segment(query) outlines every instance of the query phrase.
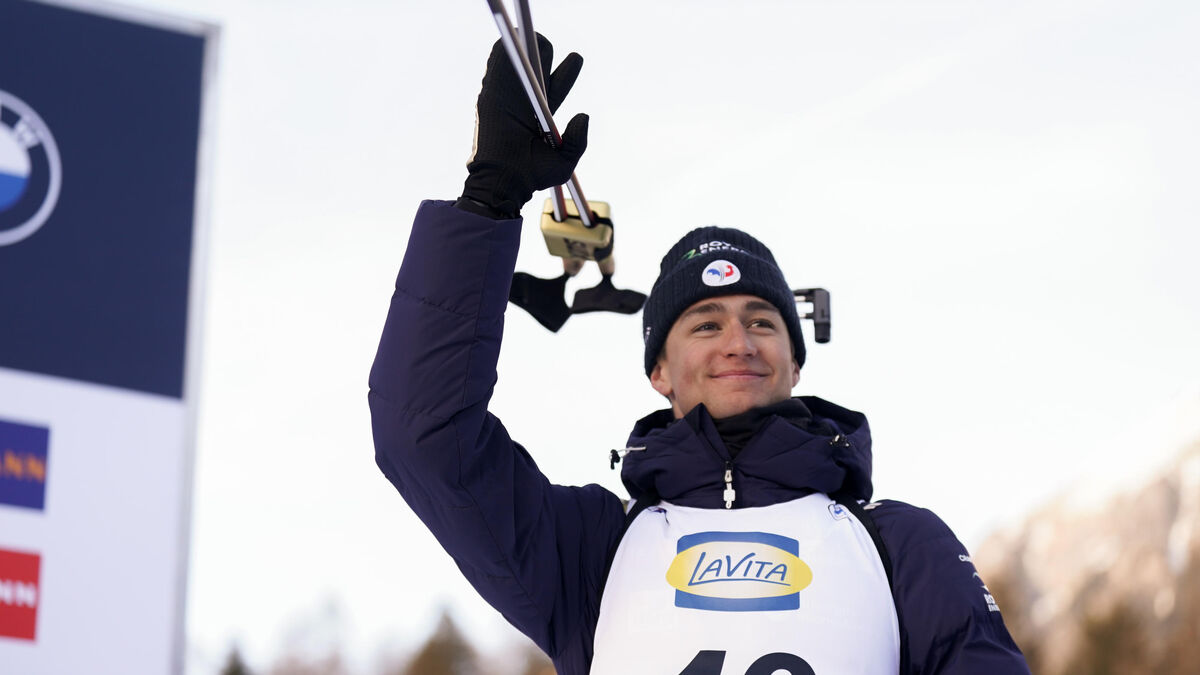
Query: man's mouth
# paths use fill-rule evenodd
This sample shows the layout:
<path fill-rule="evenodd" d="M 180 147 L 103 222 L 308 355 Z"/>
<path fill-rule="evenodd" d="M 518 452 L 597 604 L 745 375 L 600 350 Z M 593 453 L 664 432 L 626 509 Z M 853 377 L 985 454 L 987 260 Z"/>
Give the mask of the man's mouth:
<path fill-rule="evenodd" d="M 715 379 L 744 379 L 748 380 L 765 377 L 767 374 L 749 370 L 730 370 L 717 373 L 712 376 Z"/>

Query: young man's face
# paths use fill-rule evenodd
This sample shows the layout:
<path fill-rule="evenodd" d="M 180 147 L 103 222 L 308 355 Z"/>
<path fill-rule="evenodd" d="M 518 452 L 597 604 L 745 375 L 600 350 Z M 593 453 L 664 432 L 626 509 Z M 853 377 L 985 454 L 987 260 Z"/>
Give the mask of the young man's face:
<path fill-rule="evenodd" d="M 687 308 L 675 322 L 668 334 L 663 351 L 650 377 L 653 388 L 670 400 L 676 418 L 682 417 L 699 403 L 704 403 L 712 416 L 719 419 L 788 399 L 799 378 L 799 367 L 793 356 L 792 343 L 782 316 L 773 305 L 755 296 L 733 295 L 702 300 Z"/>

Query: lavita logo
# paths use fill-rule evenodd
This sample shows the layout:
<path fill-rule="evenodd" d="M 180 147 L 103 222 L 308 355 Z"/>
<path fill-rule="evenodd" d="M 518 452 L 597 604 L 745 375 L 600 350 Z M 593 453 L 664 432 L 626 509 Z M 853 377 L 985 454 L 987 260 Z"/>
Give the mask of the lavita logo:
<path fill-rule="evenodd" d="M 794 539 L 774 534 L 758 532 L 703 532 L 680 537 L 677 546 L 677 554 L 667 571 L 666 580 L 676 591 L 675 606 L 688 608 L 719 611 L 758 611 L 793 610 L 799 608 L 799 592 L 811 584 L 813 577 L 811 568 L 799 557 L 798 542 Z"/>
<path fill-rule="evenodd" d="M 57 146 L 49 129 L 35 111 L 20 99 L 0 89 L 0 247 L 17 243 L 31 236 L 47 221 L 57 203 L 62 181 L 62 168 Z"/>

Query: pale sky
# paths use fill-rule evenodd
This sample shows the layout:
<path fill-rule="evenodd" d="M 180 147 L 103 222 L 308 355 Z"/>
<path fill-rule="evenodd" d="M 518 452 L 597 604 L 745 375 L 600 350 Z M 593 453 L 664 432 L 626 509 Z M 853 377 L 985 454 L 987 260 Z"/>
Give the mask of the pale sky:
<path fill-rule="evenodd" d="M 1072 485 L 1114 486 L 1165 461 L 1179 432 L 1171 411 L 1200 397 L 1200 277 L 1194 260 L 1200 248 L 1200 131 L 1200 5 L 1189 2 L 741 2 L 687 1 L 571 3 L 534 2 L 535 24 L 560 50 L 582 52 L 586 66 L 559 119 L 583 110 L 592 116 L 590 144 L 577 172 L 589 197 L 610 202 L 618 229 L 616 284 L 648 291 L 666 248 L 693 226 L 717 224 L 747 229 L 772 247 L 792 286 L 824 286 L 833 294 L 833 342 L 811 347 L 797 393 L 815 394 L 868 414 L 874 433 L 876 495 L 933 508 L 970 547 Z M 213 673 L 235 640 L 260 669 L 294 644 L 336 641 L 365 672 L 383 650 L 398 653 L 425 637 L 440 606 L 450 606 L 476 642 L 498 649 L 513 633 L 475 594 L 374 465 L 365 383 L 414 212 L 421 199 L 458 196 L 471 143 L 474 98 L 496 30 L 483 1 L 141 0 L 137 6 L 220 24 L 205 320 L 188 616 L 190 673 Z M 493 409 L 556 483 L 601 483 L 625 497 L 606 451 L 622 446 L 633 421 L 663 404 L 642 375 L 638 317 L 576 316 L 555 336 L 515 309 L 509 315 Z M 535 227 L 526 227 L 519 268 L 545 276 L 558 274 Z"/>

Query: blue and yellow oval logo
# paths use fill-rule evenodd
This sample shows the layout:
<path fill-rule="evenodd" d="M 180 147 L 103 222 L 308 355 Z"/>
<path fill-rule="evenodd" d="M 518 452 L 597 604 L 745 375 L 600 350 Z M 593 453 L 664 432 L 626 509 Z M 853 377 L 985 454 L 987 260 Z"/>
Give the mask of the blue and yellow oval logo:
<path fill-rule="evenodd" d="M 757 532 L 703 532 L 680 537 L 677 546 L 677 553 L 666 574 L 666 581 L 676 589 L 676 606 L 689 608 L 722 611 L 769 611 L 797 609 L 799 605 L 799 592 L 811 584 L 813 577 L 812 569 L 798 557 L 798 541 L 780 535 Z"/>

